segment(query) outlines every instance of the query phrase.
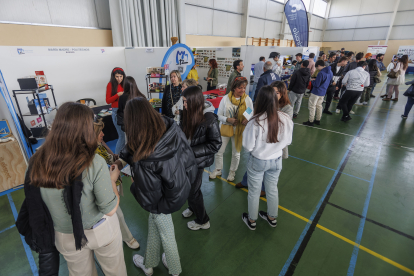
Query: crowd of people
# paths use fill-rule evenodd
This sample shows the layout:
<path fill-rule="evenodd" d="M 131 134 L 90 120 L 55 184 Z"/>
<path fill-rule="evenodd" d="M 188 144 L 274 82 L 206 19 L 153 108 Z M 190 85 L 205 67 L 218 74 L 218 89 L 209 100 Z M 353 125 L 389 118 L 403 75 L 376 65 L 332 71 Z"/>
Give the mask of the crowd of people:
<path fill-rule="evenodd" d="M 235 181 L 242 149 L 249 155 L 243 179 L 235 188 L 248 188 L 247 211 L 241 214 L 242 220 L 250 230 L 255 230 L 259 216 L 272 227 L 277 227 L 279 197 L 277 184 L 282 168 L 282 159 L 288 158 L 288 146 L 292 143 L 293 121 L 298 116 L 304 95 L 309 91 L 309 119 L 302 124 L 309 126 L 319 125 L 323 114 L 332 115 L 329 109 L 333 99 L 340 99 L 336 111 L 343 112 L 342 121 L 350 121 L 353 105 L 361 98 L 360 103 L 367 104 L 384 67 L 381 54 L 367 62 L 362 54 L 342 51 L 339 55 L 331 53 L 328 58 L 323 54 L 315 61 L 313 52 L 306 61 L 301 54 L 297 54 L 293 72 L 288 87 L 280 78 L 282 65 L 279 52 L 269 54 L 276 64 L 261 57 L 256 67 L 252 95 L 246 92 L 248 80 L 242 76 L 243 61 L 235 60 L 226 93 L 221 101 L 217 113 L 211 103 L 206 101 L 198 82 L 198 75 L 195 69 L 183 82 L 179 70 L 172 71 L 162 99 L 162 113 L 157 112 L 140 91 L 134 78 L 126 75 L 122 68 L 117 67 L 112 70 L 106 93 L 106 100 L 112 107 L 112 118 L 119 136 L 114 153 L 103 141 L 104 124 L 101 119 L 95 118 L 91 109 L 79 103 L 67 102 L 60 106 L 51 130 L 44 143 L 30 159 L 24 186 L 26 196 L 16 224 L 18 229 L 32 249 L 39 253 L 39 270 L 41 275 L 57 275 L 59 268 L 59 252 L 66 259 L 70 275 L 97 275 L 94 259 L 95 255 L 105 275 L 127 275 L 122 243 L 137 250 L 145 237 L 134 236 L 128 227 L 119 204 L 124 193 L 120 170 L 129 165 L 132 181 L 130 191 L 142 209 L 148 212 L 148 235 L 145 255 L 135 254 L 132 261 L 148 275 L 153 275 L 153 270 L 161 260 L 171 275 L 179 275 L 182 270 L 171 214 L 180 210 L 188 201 L 188 207 L 181 213 L 184 218 L 195 218 L 186 224 L 191 231 L 210 229 L 210 219 L 206 211 L 201 187 L 204 169 L 215 164 L 209 175 L 212 180 L 222 174 L 225 149 L 231 140 L 232 151 L 230 169 L 226 180 Z M 398 86 L 404 83 L 404 74 L 408 64 L 408 56 L 403 56 L 388 66 L 387 90 L 383 100 L 398 100 Z M 215 89 L 217 84 L 217 62 L 212 58 L 207 78 L 208 90 Z M 267 210 L 259 210 L 259 197 L 267 195 Z M 403 119 L 407 116 L 414 103 L 414 98 L 409 97 Z"/>

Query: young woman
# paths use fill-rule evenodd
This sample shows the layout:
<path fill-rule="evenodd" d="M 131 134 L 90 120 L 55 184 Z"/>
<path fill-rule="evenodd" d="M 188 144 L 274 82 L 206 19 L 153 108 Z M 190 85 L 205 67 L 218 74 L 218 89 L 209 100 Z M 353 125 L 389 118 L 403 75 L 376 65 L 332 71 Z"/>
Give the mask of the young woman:
<path fill-rule="evenodd" d="M 383 98 L 383 101 L 398 101 L 399 91 L 399 85 L 401 85 L 405 83 L 405 73 L 408 67 L 408 55 L 404 55 L 399 59 L 398 63 L 393 62 L 394 67 L 392 70 L 395 72 L 399 72 L 399 74 L 397 78 L 388 78 L 387 83 L 389 86 L 388 94 L 386 98 Z M 395 94 L 395 98 L 391 99 L 394 90 Z"/>
<path fill-rule="evenodd" d="M 222 138 L 222 146 L 215 156 L 216 163 L 216 167 L 214 171 L 210 173 L 210 178 L 213 179 L 222 174 L 223 162 L 223 155 L 227 145 L 231 139 L 232 149 L 232 157 L 229 175 L 228 174 L 227 181 L 234 181 L 236 172 L 240 159 L 240 153 L 242 146 L 243 132 L 248 121 L 242 114 L 249 108 L 253 111 L 253 103 L 250 97 L 245 92 L 247 84 L 247 79 L 243 77 L 236 77 L 232 84 L 231 90 L 229 94 L 223 97 L 220 103 L 217 115 L 220 121 L 220 130 Z"/>
<path fill-rule="evenodd" d="M 209 68 L 207 79 L 206 77 L 207 83 L 207 91 L 213 90 L 217 88 L 216 87 L 218 83 L 218 65 L 215 59 L 210 59 L 209 62 L 210 70 Z"/>
<path fill-rule="evenodd" d="M 120 171 L 113 165 L 109 171 L 104 159 L 95 154 L 97 147 L 97 139 L 92 127 L 94 114 L 90 108 L 78 103 L 64 103 L 57 112 L 52 129 L 48 135 L 44 144 L 31 158 L 26 178 L 32 191 L 40 187 L 40 191 L 33 193 L 26 191 L 26 199 L 39 198 L 34 206 L 28 205 L 30 212 L 35 212 L 35 217 L 38 224 L 36 229 L 45 229 L 40 224 L 44 222 L 39 213 L 39 202 L 43 201 L 50 213 L 53 226 L 55 231 L 51 233 L 54 237 L 57 250 L 62 254 L 67 263 L 70 275 L 97 275 L 94 257 L 94 253 L 105 275 L 127 275 L 122 244 L 122 239 L 119 222 L 116 213 L 119 203 L 119 197 L 115 182 L 119 178 Z M 43 235 L 50 235 L 45 231 Z"/>
<path fill-rule="evenodd" d="M 94 119 L 94 131 L 97 138 L 98 144 L 96 151 L 96 153 L 104 159 L 108 165 L 113 165 L 118 158 L 118 156 L 113 154 L 113 153 L 103 140 L 104 134 L 103 132 L 104 124 L 101 119 Z M 122 236 L 122 240 L 132 249 L 138 249 L 140 245 L 137 241 L 132 235 L 126 223 L 122 210 L 121 210 L 120 205 L 117 209 L 116 213 L 118 217 L 119 222 Z M 116 182 L 117 189 L 120 195 L 123 195 L 123 191 L 122 180 L 120 176 Z"/>
<path fill-rule="evenodd" d="M 191 183 L 195 182 L 197 171 L 196 160 L 184 134 L 173 120 L 156 112 L 146 99 L 138 97 L 127 101 L 124 117 L 127 140 L 127 144 L 120 154 L 120 158 L 117 162 L 118 167 L 123 167 L 126 161 L 131 167 L 132 176 L 134 181 L 131 186 L 130 190 L 143 209 L 149 212 L 147 249 L 144 257 L 140 255 L 134 255 L 133 260 L 136 266 L 140 267 L 146 275 L 153 275 L 153 268 L 159 264 L 161 252 L 161 242 L 165 252 L 162 257 L 163 263 L 169 270 L 169 274 L 178 275 L 182 272 L 171 214 L 179 210 L 185 203 L 190 193 Z"/>
<path fill-rule="evenodd" d="M 368 64 L 369 71 L 370 77 L 370 83 L 369 87 L 365 88 L 364 91 L 361 96 L 360 101 L 363 105 L 367 105 L 368 104 L 368 100 L 372 97 L 369 96 L 372 94 L 371 90 L 375 89 L 373 88 L 375 83 L 375 77 L 380 77 L 381 75 L 381 73 L 377 65 L 377 60 L 375 59 L 371 59 Z"/>
<path fill-rule="evenodd" d="M 275 93 L 276 93 L 278 101 L 279 110 L 282 112 L 286 113 L 289 117 L 289 118 L 293 119 L 293 108 L 289 99 L 286 86 L 284 82 L 282 81 L 275 81 L 269 86 L 273 87 Z M 241 182 L 235 185 L 236 188 L 248 188 L 247 177 L 247 171 L 246 171 Z M 284 149 L 283 147 L 282 159 L 287 159 L 288 157 L 288 147 L 287 145 Z M 264 182 L 262 185 L 262 190 L 260 194 L 261 197 L 266 196 Z"/>
<path fill-rule="evenodd" d="M 214 162 L 214 156 L 220 149 L 222 143 L 217 117 L 214 113 L 210 112 L 206 109 L 204 97 L 200 88 L 196 86 L 191 86 L 184 91 L 183 96 L 183 103 L 184 107 L 181 125 L 181 128 L 189 142 L 195 156 L 198 167 L 197 177 L 195 181 L 192 185 L 188 201 L 189 206 L 182 214 L 186 219 L 195 213 L 196 219 L 187 223 L 188 228 L 192 230 L 206 229 L 210 228 L 209 218 L 204 207 L 203 196 L 201 190 L 204 168 L 211 166 Z"/>
<path fill-rule="evenodd" d="M 265 86 L 261 88 L 257 98 L 254 115 L 247 125 L 243 137 L 243 146 L 250 154 L 247 166 L 248 186 L 248 213 L 242 213 L 242 219 L 251 230 L 256 230 L 256 221 L 259 213 L 260 217 L 267 221 L 271 227 L 276 227 L 277 223 L 276 219 L 278 215 L 278 191 L 277 184 L 280 173 L 282 169 L 282 150 L 292 142 L 293 122 L 289 116 L 279 110 L 278 99 L 276 94 L 271 86 Z M 266 188 L 267 202 L 268 208 L 267 212 L 259 211 L 259 198 L 263 180 Z"/>
<path fill-rule="evenodd" d="M 124 89 L 124 93 L 119 99 L 118 109 L 117 114 L 117 123 L 121 128 L 123 132 L 125 132 L 124 119 L 124 112 L 126 104 L 127 101 L 133 98 L 137 97 L 141 97 L 146 98 L 145 95 L 142 94 L 138 88 L 134 78 L 130 76 L 129 76 L 125 78 L 123 87 Z"/>
<path fill-rule="evenodd" d="M 178 123 L 176 124 L 180 125 L 181 116 L 180 113 L 182 113 L 183 107 L 183 97 L 181 96 L 179 100 L 172 108 L 172 113 L 175 115 L 174 120 Z M 197 86 L 197 82 L 193 79 L 185 79 L 182 83 L 182 93 L 183 93 L 185 89 L 191 86 Z"/>
<path fill-rule="evenodd" d="M 118 134 L 118 140 L 116 145 L 115 154 L 119 154 L 125 144 L 125 133 L 117 123 L 117 115 L 119 99 L 124 93 L 124 87 L 123 89 L 124 80 L 126 76 L 123 69 L 119 67 L 112 69 L 110 82 L 108 84 L 106 90 L 106 100 L 107 104 L 111 104 L 112 110 L 112 118 L 113 122 Z"/>
<path fill-rule="evenodd" d="M 170 74 L 170 85 L 166 85 L 166 88 L 164 94 L 163 92 L 162 105 L 162 114 L 170 118 L 174 118 L 175 117 L 172 111 L 172 107 L 178 102 L 181 96 L 182 85 L 181 84 L 182 81 L 180 72 L 177 70 L 173 70 Z"/>

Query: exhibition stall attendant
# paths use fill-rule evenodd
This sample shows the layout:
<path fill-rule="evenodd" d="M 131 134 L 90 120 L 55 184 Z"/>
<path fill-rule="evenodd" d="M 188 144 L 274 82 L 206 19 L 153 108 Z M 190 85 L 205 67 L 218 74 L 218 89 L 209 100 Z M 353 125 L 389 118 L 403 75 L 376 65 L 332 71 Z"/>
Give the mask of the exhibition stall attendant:
<path fill-rule="evenodd" d="M 107 104 L 111 104 L 112 110 L 112 117 L 113 123 L 117 131 L 118 135 L 118 139 L 115 150 L 115 154 L 119 154 L 125 144 L 125 134 L 122 130 L 120 125 L 117 124 L 117 114 L 119 101 L 119 97 L 123 95 L 124 91 L 123 87 L 124 81 L 126 76 L 123 69 L 119 67 L 115 67 L 112 71 L 110 81 L 107 85 L 106 92 L 106 100 Z"/>

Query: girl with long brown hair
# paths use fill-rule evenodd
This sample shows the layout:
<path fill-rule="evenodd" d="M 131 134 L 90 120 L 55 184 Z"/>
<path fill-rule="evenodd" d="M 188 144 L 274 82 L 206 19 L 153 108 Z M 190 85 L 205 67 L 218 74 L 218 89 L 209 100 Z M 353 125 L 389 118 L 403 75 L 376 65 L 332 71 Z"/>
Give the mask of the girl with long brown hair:
<path fill-rule="evenodd" d="M 131 173 L 134 181 L 131 186 L 130 190 L 142 208 L 149 212 L 147 249 L 144 257 L 137 254 L 133 256 L 134 263 L 144 271 L 146 275 L 153 275 L 153 267 L 159 264 L 161 252 L 161 242 L 165 251 L 162 255 L 162 261 L 169 270 L 169 274 L 178 275 L 182 272 L 171 214 L 181 209 L 188 197 L 191 187 L 191 183 L 194 183 L 197 173 L 197 167 L 194 155 L 185 136 L 173 119 L 163 116 L 156 112 L 147 100 L 141 97 L 137 97 L 128 101 L 125 109 L 124 120 L 127 139 L 126 147 L 121 151 L 120 159 L 116 162 L 119 168 L 128 163 L 131 167 Z"/>
<path fill-rule="evenodd" d="M 182 97 L 184 106 L 181 127 L 185 135 L 189 142 L 194 154 L 198 168 L 197 176 L 191 188 L 190 194 L 188 198 L 188 208 L 181 213 L 186 219 L 194 214 L 196 215 L 196 219 L 187 223 L 188 228 L 192 230 L 209 229 L 210 225 L 209 219 L 204 206 L 203 196 L 201 190 L 204 168 L 211 166 L 214 162 L 214 156 L 220 148 L 222 143 L 217 117 L 213 112 L 215 111 L 209 109 L 210 105 L 206 105 L 204 97 L 200 88 L 196 86 L 192 86 L 185 89 Z"/>
<path fill-rule="evenodd" d="M 210 70 L 209 68 L 208 74 L 206 79 L 207 81 L 207 91 L 213 90 L 217 88 L 216 87 L 218 83 L 218 65 L 216 59 L 210 59 L 209 62 Z"/>
<path fill-rule="evenodd" d="M 389 87 L 388 94 L 386 98 L 383 98 L 383 101 L 398 101 L 399 91 L 399 85 L 401 85 L 405 83 L 405 74 L 408 67 L 408 55 L 403 55 L 398 61 L 398 63 L 393 63 L 394 65 L 392 71 L 396 72 L 399 75 L 395 78 L 391 78 L 389 77 L 387 81 L 387 86 Z M 395 92 L 395 98 L 391 99 L 393 92 Z"/>
<path fill-rule="evenodd" d="M 93 128 L 93 120 L 94 114 L 90 108 L 78 103 L 64 103 L 57 112 L 52 128 L 43 145 L 33 156 L 30 161 L 25 183 L 27 206 L 36 219 L 36 228 L 41 228 L 45 220 L 39 218 L 42 214 L 39 202 L 43 201 L 50 215 L 54 229 L 54 234 L 43 230 L 42 237 L 53 237 L 57 249 L 64 257 L 68 265 L 70 275 L 97 275 L 94 257 L 94 253 L 100 263 L 102 269 L 106 275 L 127 275 L 122 246 L 122 237 L 116 211 L 119 204 L 119 197 L 115 182 L 119 178 L 120 171 L 114 166 L 108 171 L 106 161 L 95 153 L 98 144 Z M 31 207 L 31 202 L 37 197 L 37 204 Z M 44 240 L 35 241 L 41 244 Z"/>
<path fill-rule="evenodd" d="M 243 114 L 246 110 L 253 111 L 253 103 L 250 97 L 245 93 L 247 84 L 247 79 L 243 77 L 236 77 L 232 84 L 230 93 L 224 96 L 220 103 L 217 114 L 220 122 L 220 129 L 222 140 L 222 146 L 215 156 L 216 166 L 215 170 L 210 173 L 210 178 L 213 179 L 222 174 L 223 162 L 223 155 L 227 145 L 231 140 L 232 148 L 232 158 L 230 167 L 230 171 L 228 175 L 227 180 L 231 182 L 234 181 L 236 172 L 238 168 L 242 146 L 243 133 L 248 122 L 248 121 Z"/>
<path fill-rule="evenodd" d="M 278 215 L 278 194 L 277 183 L 282 167 L 282 150 L 292 142 L 293 122 L 290 116 L 280 111 L 279 110 L 278 98 L 272 86 L 264 86 L 260 90 L 257 98 L 253 117 L 250 120 L 243 135 L 243 146 L 250 154 L 247 166 L 248 189 L 248 213 L 242 213 L 242 219 L 251 230 L 256 230 L 256 221 L 259 213 L 260 217 L 267 221 L 271 227 L 276 227 L 277 223 L 276 219 Z M 268 208 L 267 212 L 259 211 L 259 199 L 263 179 L 266 190 L 267 202 Z"/>
<path fill-rule="evenodd" d="M 106 89 L 106 100 L 107 104 L 111 104 L 112 110 L 112 118 L 113 122 L 118 134 L 118 140 L 116 145 L 115 154 L 119 154 L 119 153 L 125 144 L 125 133 L 117 123 L 117 114 L 119 103 L 119 98 L 123 95 L 124 91 L 123 84 L 124 86 L 124 81 L 126 77 L 125 73 L 123 69 L 119 67 L 115 67 L 111 73 L 111 77 Z"/>

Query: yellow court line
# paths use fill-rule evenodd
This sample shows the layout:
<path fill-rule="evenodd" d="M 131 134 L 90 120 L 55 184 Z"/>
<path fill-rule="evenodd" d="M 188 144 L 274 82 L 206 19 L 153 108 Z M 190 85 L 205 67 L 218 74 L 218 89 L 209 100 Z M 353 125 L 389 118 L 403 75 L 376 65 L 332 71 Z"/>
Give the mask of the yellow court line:
<path fill-rule="evenodd" d="M 354 246 L 356 246 L 360 249 L 386 262 L 412 275 L 414 275 L 414 270 L 412 270 L 392 260 L 373 251 L 359 244 L 358 244 L 351 240 L 319 224 L 317 224 L 316 227 L 342 240 Z M 312 223 L 312 221 L 286 208 L 279 205 L 279 209 L 280 209 L 304 221 L 308 223 Z M 235 186 L 235 184 L 219 176 L 217 176 L 217 178 L 233 186 Z M 266 202 L 268 202 L 266 198 L 261 197 L 260 199 Z M 248 190 L 244 188 L 240 189 L 248 193 Z M 205 172 L 209 174 L 208 170 L 204 169 Z"/>

